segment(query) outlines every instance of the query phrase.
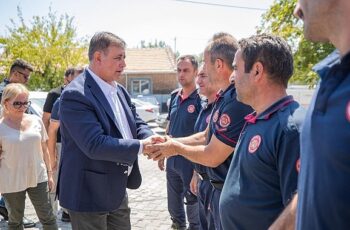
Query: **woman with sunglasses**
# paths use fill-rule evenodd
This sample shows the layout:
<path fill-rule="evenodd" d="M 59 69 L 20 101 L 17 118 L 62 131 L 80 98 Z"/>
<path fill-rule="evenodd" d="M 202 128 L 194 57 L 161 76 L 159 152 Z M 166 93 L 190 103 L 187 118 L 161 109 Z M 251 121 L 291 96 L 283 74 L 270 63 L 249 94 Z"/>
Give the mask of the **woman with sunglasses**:
<path fill-rule="evenodd" d="M 23 229 L 22 220 L 24 215 L 25 199 L 27 193 L 31 200 L 40 221 L 44 229 L 58 229 L 55 217 L 53 213 L 49 198 L 49 190 L 52 190 L 54 185 L 52 177 L 52 173 L 48 151 L 46 142 L 48 138 L 43 123 L 39 117 L 24 113 L 31 103 L 28 99 L 29 92 L 23 84 L 13 83 L 5 87 L 1 100 L 2 110 L 0 121 L 0 143 L 2 150 L 0 154 L 0 192 L 3 196 L 9 213 L 9 218 L 8 223 L 9 229 Z"/>

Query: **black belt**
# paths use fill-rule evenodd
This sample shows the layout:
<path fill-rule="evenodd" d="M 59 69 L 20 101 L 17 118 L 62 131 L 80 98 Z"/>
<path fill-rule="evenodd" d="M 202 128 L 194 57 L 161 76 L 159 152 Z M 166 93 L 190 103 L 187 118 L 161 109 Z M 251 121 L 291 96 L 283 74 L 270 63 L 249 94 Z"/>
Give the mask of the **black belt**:
<path fill-rule="evenodd" d="M 224 183 L 225 182 L 217 181 L 210 180 L 210 182 L 214 188 L 219 189 L 217 190 L 222 190 Z"/>
<path fill-rule="evenodd" d="M 209 177 L 207 173 L 197 173 L 199 177 L 202 181 L 208 181 L 209 179 Z"/>

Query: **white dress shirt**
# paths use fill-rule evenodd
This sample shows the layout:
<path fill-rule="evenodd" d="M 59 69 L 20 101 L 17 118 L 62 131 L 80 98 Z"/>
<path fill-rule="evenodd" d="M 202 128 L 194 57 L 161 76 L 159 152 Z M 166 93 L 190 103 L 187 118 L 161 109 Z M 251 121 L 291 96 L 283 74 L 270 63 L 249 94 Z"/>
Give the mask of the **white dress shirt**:
<path fill-rule="evenodd" d="M 109 103 L 112 109 L 115 116 L 115 120 L 120 131 L 123 137 L 123 139 L 133 139 L 132 133 L 124 110 L 121 103 L 117 93 L 117 85 L 118 83 L 113 81 L 112 84 L 109 84 L 103 80 L 89 69 L 88 67 L 87 69 L 102 91 Z M 141 154 L 143 150 L 143 146 L 140 140 L 140 148 L 138 154 Z M 130 175 L 132 168 L 132 164 L 130 167 L 128 164 L 128 175 Z"/>

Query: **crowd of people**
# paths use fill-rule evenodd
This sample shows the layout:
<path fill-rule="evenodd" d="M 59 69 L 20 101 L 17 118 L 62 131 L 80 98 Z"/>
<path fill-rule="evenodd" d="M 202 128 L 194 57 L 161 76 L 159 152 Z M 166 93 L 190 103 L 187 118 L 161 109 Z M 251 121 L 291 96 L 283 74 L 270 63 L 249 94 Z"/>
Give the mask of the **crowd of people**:
<path fill-rule="evenodd" d="M 25 113 L 29 106 L 28 91 L 25 86 L 33 69 L 27 62 L 18 59 L 12 66 L 9 77 L 2 82 L 0 130 L 0 192 L 4 198 L 0 203 L 0 214 L 7 218 L 9 229 L 21 229 L 35 224 L 24 217 L 24 205 L 26 194 L 30 198 L 44 229 L 56 229 L 57 199 L 63 208 L 62 220 L 70 221 L 73 229 L 116 229 L 131 230 L 129 201 L 126 189 L 138 189 L 142 180 L 137 158 L 142 154 L 156 161 L 160 170 L 166 170 L 168 209 L 172 223 L 169 227 L 182 230 L 283 229 L 348 229 L 350 199 L 348 195 L 350 185 L 346 182 L 349 177 L 350 160 L 347 142 L 350 136 L 350 30 L 346 23 L 350 16 L 350 2 L 346 0 L 299 0 L 294 14 L 304 21 L 304 35 L 308 40 L 332 43 L 337 49 L 314 67 L 321 79 L 307 111 L 285 91 L 294 70 L 292 50 L 285 40 L 275 35 L 259 34 L 237 41 L 233 35 L 226 33 L 216 33 L 209 40 L 204 50 L 204 60 L 201 66 L 193 55 L 182 55 L 177 60 L 177 77 L 180 87 L 171 93 L 166 135 L 162 136 L 153 133 L 146 123 L 140 119 L 126 89 L 118 83 L 125 67 L 125 40 L 109 32 L 97 32 L 91 39 L 88 52 L 89 64 L 86 68 L 71 68 L 66 71 L 64 86 L 52 90 L 47 98 L 42 119 Z"/>

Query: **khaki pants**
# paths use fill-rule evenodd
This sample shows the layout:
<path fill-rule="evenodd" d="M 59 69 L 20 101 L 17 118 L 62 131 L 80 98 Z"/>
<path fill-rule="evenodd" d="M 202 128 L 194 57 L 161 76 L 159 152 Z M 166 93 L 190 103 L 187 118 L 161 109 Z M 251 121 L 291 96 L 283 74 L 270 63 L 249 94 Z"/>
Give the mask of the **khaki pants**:
<path fill-rule="evenodd" d="M 36 187 L 28 188 L 23 191 L 11 193 L 6 193 L 2 194 L 5 200 L 5 204 L 9 214 L 9 218 L 8 223 L 9 230 L 23 230 L 23 221 L 25 205 L 26 193 L 27 193 L 35 209 L 37 215 L 42 225 L 44 230 L 56 230 L 58 229 L 56 221 L 56 218 L 53 213 L 52 208 L 49 197 L 48 186 L 48 182 L 41 182 Z"/>

